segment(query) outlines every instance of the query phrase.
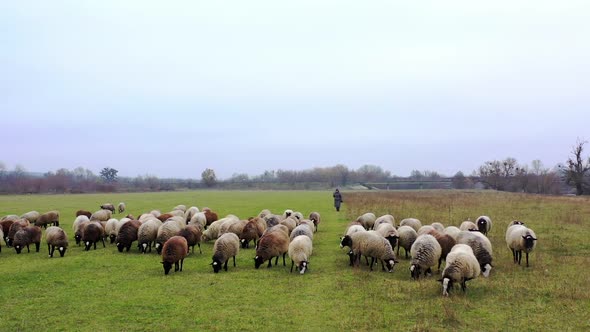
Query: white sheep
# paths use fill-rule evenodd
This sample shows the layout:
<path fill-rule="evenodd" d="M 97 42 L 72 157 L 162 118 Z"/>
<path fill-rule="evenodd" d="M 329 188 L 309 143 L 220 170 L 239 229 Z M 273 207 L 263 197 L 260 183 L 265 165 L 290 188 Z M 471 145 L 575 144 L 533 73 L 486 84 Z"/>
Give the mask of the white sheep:
<path fill-rule="evenodd" d="M 384 238 L 376 232 L 370 231 L 368 232 L 359 232 L 346 236 L 342 239 L 340 244 L 341 248 L 345 246 L 351 247 L 351 252 L 350 252 L 352 263 L 358 265 L 361 254 L 367 257 L 371 257 L 370 270 L 372 270 L 374 262 L 378 259 L 381 260 L 383 270 L 386 270 L 385 265 L 387 266 L 387 271 L 392 272 L 395 264 L 397 261 L 390 243 Z"/>
<path fill-rule="evenodd" d="M 484 235 L 479 232 L 473 231 L 460 231 L 457 237 L 457 244 L 462 244 L 469 245 L 472 249 L 475 256 L 479 263 L 481 272 L 485 276 L 483 277 L 488 277 L 492 268 L 492 245 L 488 238 Z"/>
<path fill-rule="evenodd" d="M 309 263 L 309 259 L 312 254 L 313 247 L 312 241 L 308 236 L 304 235 L 300 235 L 293 238 L 290 243 L 288 249 L 288 254 L 292 261 L 290 273 L 293 271 L 293 266 L 296 265 L 301 274 L 304 274 L 307 268 Z M 308 228 L 307 226 L 304 227 Z"/>
<path fill-rule="evenodd" d="M 120 202 L 118 205 L 118 212 L 119 214 L 124 212 L 126 210 L 126 206 L 124 202 Z"/>
<path fill-rule="evenodd" d="M 172 237 L 177 235 L 180 231 L 183 228 L 179 226 L 177 222 L 173 221 L 167 221 L 162 224 L 158 229 L 156 240 L 156 249 L 159 255 L 160 253 L 161 255 L 162 247 L 166 241 Z"/>
<path fill-rule="evenodd" d="M 110 238 L 110 243 L 113 244 L 116 238 L 117 233 L 115 232 L 116 224 L 118 223 L 118 219 L 112 218 L 106 222 L 105 227 L 105 235 Z"/>
<path fill-rule="evenodd" d="M 418 231 L 422 225 L 421 221 L 415 218 L 406 218 L 400 221 L 400 227 L 403 226 L 409 226 L 413 228 L 417 233 Z"/>
<path fill-rule="evenodd" d="M 377 224 L 375 231 L 389 241 L 393 249 L 395 247 L 399 238 L 399 235 L 397 231 L 393 225 L 389 223 L 385 223 Z"/>
<path fill-rule="evenodd" d="M 185 218 L 186 223 L 188 224 L 192 218 L 196 213 L 200 212 L 198 208 L 194 206 L 191 206 L 191 207 L 187 209 L 184 216 Z"/>
<path fill-rule="evenodd" d="M 422 270 L 424 270 L 424 276 L 432 275 L 431 267 L 437 264 L 441 256 L 442 248 L 436 238 L 429 234 L 424 234 L 417 237 L 411 248 L 411 255 L 412 257 L 410 269 L 412 278 L 418 280 Z"/>
<path fill-rule="evenodd" d="M 184 213 L 187 209 L 185 205 L 179 205 L 175 206 L 172 210 L 174 211 L 175 210 L 179 210 L 183 212 Z"/>
<path fill-rule="evenodd" d="M 461 231 L 458 227 L 454 226 L 449 226 L 444 229 L 444 233 L 449 235 L 455 239 L 456 241 L 458 236 Z"/>
<path fill-rule="evenodd" d="M 56 226 L 52 226 L 47 228 L 45 236 L 46 242 L 48 245 L 49 257 L 53 257 L 54 252 L 56 247 L 57 247 L 61 257 L 63 257 L 68 247 L 68 242 L 67 235 L 64 230 Z"/>
<path fill-rule="evenodd" d="M 438 280 L 442 282 L 443 292 L 443 296 L 448 296 L 450 291 L 455 283 L 460 283 L 464 293 L 466 290 L 466 282 L 475 278 L 480 274 L 480 266 L 470 246 L 463 244 L 458 244 L 453 247 L 446 260 L 446 265 L 442 273 L 442 278 Z"/>
<path fill-rule="evenodd" d="M 376 218 L 375 214 L 369 212 L 362 215 L 357 218 L 356 221 L 360 223 L 364 228 L 368 230 L 373 228 L 376 220 Z"/>
<path fill-rule="evenodd" d="M 397 229 L 399 237 L 398 241 L 397 254 L 399 258 L 399 251 L 400 247 L 404 248 L 405 252 L 405 257 L 408 258 L 408 254 L 413 244 L 418 236 L 416 230 L 409 226 L 403 225 Z"/>
<path fill-rule="evenodd" d="M 384 223 L 388 223 L 395 227 L 395 219 L 392 215 L 388 214 L 387 214 L 379 217 L 375 220 L 373 228 L 376 229 L 380 224 Z"/>
<path fill-rule="evenodd" d="M 196 212 L 192 217 L 189 222 L 189 224 L 196 225 L 200 225 L 202 229 L 205 229 L 207 221 L 206 216 L 204 212 Z"/>
<path fill-rule="evenodd" d="M 529 253 L 535 249 L 536 245 L 537 238 L 533 230 L 523 225 L 513 225 L 508 228 L 506 234 L 506 241 L 508 248 L 512 250 L 514 263 L 521 264 L 522 255 L 522 251 L 525 251 L 526 255 L 526 267 L 529 267 Z"/>
<path fill-rule="evenodd" d="M 93 213 L 89 219 L 91 220 L 89 221 L 106 221 L 112 217 L 112 211 L 110 210 L 102 209 Z"/>
<path fill-rule="evenodd" d="M 352 226 L 348 227 L 346 232 L 345 235 L 350 235 L 357 232 L 365 232 L 367 231 L 363 226 L 359 225 L 350 225 Z"/>
<path fill-rule="evenodd" d="M 491 230 L 492 226 L 492 221 L 490 217 L 486 216 L 481 216 L 476 219 L 475 225 L 476 224 L 478 228 L 478 229 L 482 234 L 487 235 L 487 233 Z"/>
<path fill-rule="evenodd" d="M 476 224 L 469 220 L 462 222 L 459 228 L 462 231 L 478 231 L 478 228 Z"/>
<path fill-rule="evenodd" d="M 223 265 L 224 270 L 227 271 L 227 265 L 229 258 L 233 257 L 233 261 L 234 267 L 236 267 L 235 256 L 238 254 L 240 245 L 239 239 L 237 235 L 233 233 L 224 233 L 216 240 L 214 246 L 213 251 L 214 251 L 211 264 L 215 273 L 218 273 L 222 266 Z"/>
<path fill-rule="evenodd" d="M 156 241 L 157 236 L 159 228 L 162 224 L 161 220 L 155 219 L 150 219 L 145 222 L 139 227 L 138 232 L 138 247 L 143 254 L 149 251 L 150 253 L 152 248 L 152 243 Z"/>
<path fill-rule="evenodd" d="M 429 226 L 431 226 L 435 229 L 440 232 L 444 232 L 445 227 L 444 226 L 442 223 L 438 222 L 434 222 Z"/>
<path fill-rule="evenodd" d="M 422 226 L 418 229 L 417 234 L 419 236 L 423 234 L 427 234 L 431 232 L 432 230 L 436 230 L 435 229 L 433 226 L 429 225 L 425 225 L 423 226 Z"/>
<path fill-rule="evenodd" d="M 294 211 L 290 209 L 286 209 L 283 213 L 282 215 L 283 219 L 290 217 L 294 212 Z"/>

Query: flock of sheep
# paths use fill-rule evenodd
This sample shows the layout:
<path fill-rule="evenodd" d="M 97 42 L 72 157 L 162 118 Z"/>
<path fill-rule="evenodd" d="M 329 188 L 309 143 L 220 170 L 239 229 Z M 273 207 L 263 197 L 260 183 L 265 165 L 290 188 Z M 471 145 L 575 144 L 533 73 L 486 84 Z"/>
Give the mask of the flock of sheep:
<path fill-rule="evenodd" d="M 83 210 L 78 210 L 73 225 L 74 239 L 77 245 L 83 245 L 85 250 L 96 249 L 97 243 L 101 243 L 106 248 L 105 239 L 116 246 L 119 252 L 128 251 L 136 241 L 138 250 L 143 253 L 151 253 L 153 246 L 161 256 L 164 273 L 168 274 L 174 264 L 175 271 L 182 271 L 184 259 L 196 245 L 202 254 L 200 242 L 215 240 L 211 265 L 215 274 L 223 268 L 226 272 L 229 260 L 233 258 L 233 266 L 240 248 L 249 248 L 251 243 L 256 246 L 255 265 L 257 269 L 267 260 L 270 268 L 274 257 L 276 266 L 281 255 L 285 266 L 285 254 L 291 258 L 291 273 L 295 265 L 302 275 L 308 269 L 309 259 L 312 253 L 313 235 L 322 219 L 318 212 L 312 212 L 306 220 L 302 213 L 286 209 L 282 215 L 276 215 L 265 209 L 255 217 L 243 220 L 231 214 L 219 219 L 216 213 L 208 208 L 199 209 L 193 206 L 187 209 L 185 205 L 178 205 L 169 212 L 165 213 L 155 210 L 141 214 L 136 220 L 131 214 L 121 219 L 112 218 L 116 208 L 113 204 L 107 203 L 100 206 L 100 210 L 93 213 Z M 19 255 L 25 246 L 30 253 L 30 245 L 35 244 L 38 253 L 42 235 L 42 228 L 46 228 L 45 239 L 48 246 L 49 257 L 53 257 L 56 247 L 63 258 L 69 245 L 67 233 L 59 226 L 59 211 L 51 211 L 43 214 L 33 211 L 21 215 L 8 215 L 0 219 L 0 235 L 8 246 L 14 248 Z M 121 202 L 117 207 L 118 213 L 123 213 L 127 207 Z"/>
<path fill-rule="evenodd" d="M 393 215 L 384 215 L 377 218 L 373 213 L 365 213 L 349 224 L 340 244 L 340 248 L 349 247 L 350 266 L 358 266 L 362 255 L 372 271 L 374 261 L 380 261 L 383 270 L 392 272 L 401 248 L 404 248 L 406 260 L 410 252 L 410 273 L 412 279 L 419 279 L 421 275 L 428 276 L 432 275 L 432 267 L 437 265 L 439 272 L 443 259 L 446 264 L 441 274 L 442 291 L 444 296 L 448 296 L 454 285 L 459 284 L 462 290 L 466 291 L 466 282 L 481 275 L 488 277 L 492 268 L 492 245 L 487 236 L 492 226 L 492 220 L 487 216 L 477 217 L 476 222 L 464 221 L 459 227 L 451 226 L 445 227 L 440 223 L 436 222 L 429 225 L 422 225 L 418 219 L 412 218 L 403 219 L 397 228 Z M 508 248 L 512 250 L 514 263 L 521 264 L 523 250 L 526 255 L 526 266 L 529 267 L 529 253 L 535 248 L 537 239 L 535 233 L 519 221 L 511 221 L 506 231 L 506 241 Z M 397 245 L 397 256 L 393 251 Z M 371 262 L 367 261 L 370 256 Z"/>

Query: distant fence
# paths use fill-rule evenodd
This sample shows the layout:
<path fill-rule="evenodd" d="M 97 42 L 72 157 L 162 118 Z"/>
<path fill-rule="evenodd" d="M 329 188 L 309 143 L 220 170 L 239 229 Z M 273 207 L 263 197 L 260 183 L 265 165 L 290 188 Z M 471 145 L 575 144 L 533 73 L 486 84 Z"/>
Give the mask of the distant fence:
<path fill-rule="evenodd" d="M 370 188 L 385 190 L 408 190 L 431 189 L 452 189 L 452 178 L 442 178 L 434 180 L 398 180 L 387 182 L 368 183 L 364 183 L 364 185 Z"/>

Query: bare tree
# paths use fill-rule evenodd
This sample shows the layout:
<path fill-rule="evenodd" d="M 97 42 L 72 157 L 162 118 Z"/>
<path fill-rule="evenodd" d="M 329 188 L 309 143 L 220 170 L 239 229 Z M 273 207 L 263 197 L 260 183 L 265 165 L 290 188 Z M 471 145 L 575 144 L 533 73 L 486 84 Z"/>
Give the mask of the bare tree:
<path fill-rule="evenodd" d="M 588 186 L 588 180 L 587 175 L 590 170 L 590 158 L 584 159 L 582 155 L 586 141 L 578 139 L 575 146 L 572 148 L 571 155 L 566 162 L 566 165 L 562 167 L 564 173 L 564 177 L 567 184 L 575 186 L 576 190 L 576 195 L 581 195 L 585 193 L 585 190 Z"/>

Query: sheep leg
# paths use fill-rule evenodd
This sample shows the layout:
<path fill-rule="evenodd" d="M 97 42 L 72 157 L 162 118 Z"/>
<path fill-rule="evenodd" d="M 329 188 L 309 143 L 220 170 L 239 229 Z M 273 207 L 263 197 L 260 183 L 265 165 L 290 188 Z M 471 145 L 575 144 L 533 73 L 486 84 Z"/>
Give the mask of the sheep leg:
<path fill-rule="evenodd" d="M 278 264 L 278 262 L 279 256 L 276 256 L 275 262 L 275 266 L 279 265 Z"/>
<path fill-rule="evenodd" d="M 48 253 L 51 258 L 51 246 L 52 245 L 48 244 Z"/>
<path fill-rule="evenodd" d="M 516 257 L 516 253 L 514 249 L 511 249 L 513 256 L 513 263 L 516 263 L 517 261 Z"/>
<path fill-rule="evenodd" d="M 365 256 L 366 264 L 368 267 L 369 265 L 369 261 L 367 256 Z"/>
<path fill-rule="evenodd" d="M 50 253 L 50 257 L 53 257 L 55 248 L 55 246 L 52 246 Z"/>
<path fill-rule="evenodd" d="M 398 242 L 397 249 L 397 257 L 399 257 L 399 253 L 400 247 Z"/>
<path fill-rule="evenodd" d="M 285 258 L 286 254 L 286 253 L 287 252 L 283 253 L 283 266 L 286 266 Z"/>
<path fill-rule="evenodd" d="M 184 258 L 180 260 L 180 271 L 182 271 Z"/>
<path fill-rule="evenodd" d="M 224 270 L 227 271 L 228 271 L 227 265 L 229 260 L 228 258 L 225 262 L 224 266 Z"/>
<path fill-rule="evenodd" d="M 522 255 L 522 251 L 518 250 L 519 251 L 516 251 L 517 258 L 517 262 L 520 266 L 521 265 Z"/>
<path fill-rule="evenodd" d="M 179 262 L 177 262 L 179 261 L 175 262 L 175 272 L 179 271 Z"/>
<path fill-rule="evenodd" d="M 35 244 L 36 248 L 36 252 L 39 252 L 40 246 L 40 242 L 36 242 Z M 527 263 L 528 261 L 528 252 L 527 254 Z M 527 265 L 528 267 L 528 264 Z"/>
<path fill-rule="evenodd" d="M 103 237 L 101 237 L 102 245 L 103 243 L 103 248 L 106 248 L 105 242 Z"/>
<path fill-rule="evenodd" d="M 526 252 L 526 267 L 529 267 L 529 254 L 530 253 Z"/>
<path fill-rule="evenodd" d="M 29 246 L 27 243 L 27 249 L 30 254 Z"/>
<path fill-rule="evenodd" d="M 425 271 L 424 275 L 425 277 L 428 276 L 432 275 L 432 271 L 430 267 Z"/>
<path fill-rule="evenodd" d="M 290 273 L 292 273 L 294 265 L 294 261 L 292 260 L 291 259 L 292 264 L 291 265 Z"/>
<path fill-rule="evenodd" d="M 373 271 L 373 267 L 375 259 L 374 257 L 371 257 L 370 267 L 370 271 Z"/>
<path fill-rule="evenodd" d="M 95 251 L 96 249 L 96 245 L 97 241 L 94 241 L 93 245 L 94 249 Z"/>
<path fill-rule="evenodd" d="M 200 254 L 202 254 L 202 252 L 201 247 L 199 242 L 198 244 L 197 244 L 199 248 Z"/>
<path fill-rule="evenodd" d="M 272 256 L 269 260 L 269 262 L 267 266 L 267 268 L 271 268 L 272 266 Z M 278 261 L 278 256 L 277 259 Z M 276 266 L 276 263 L 275 264 Z"/>
<path fill-rule="evenodd" d="M 236 267 L 235 255 L 234 257 L 233 255 L 233 266 Z"/>

